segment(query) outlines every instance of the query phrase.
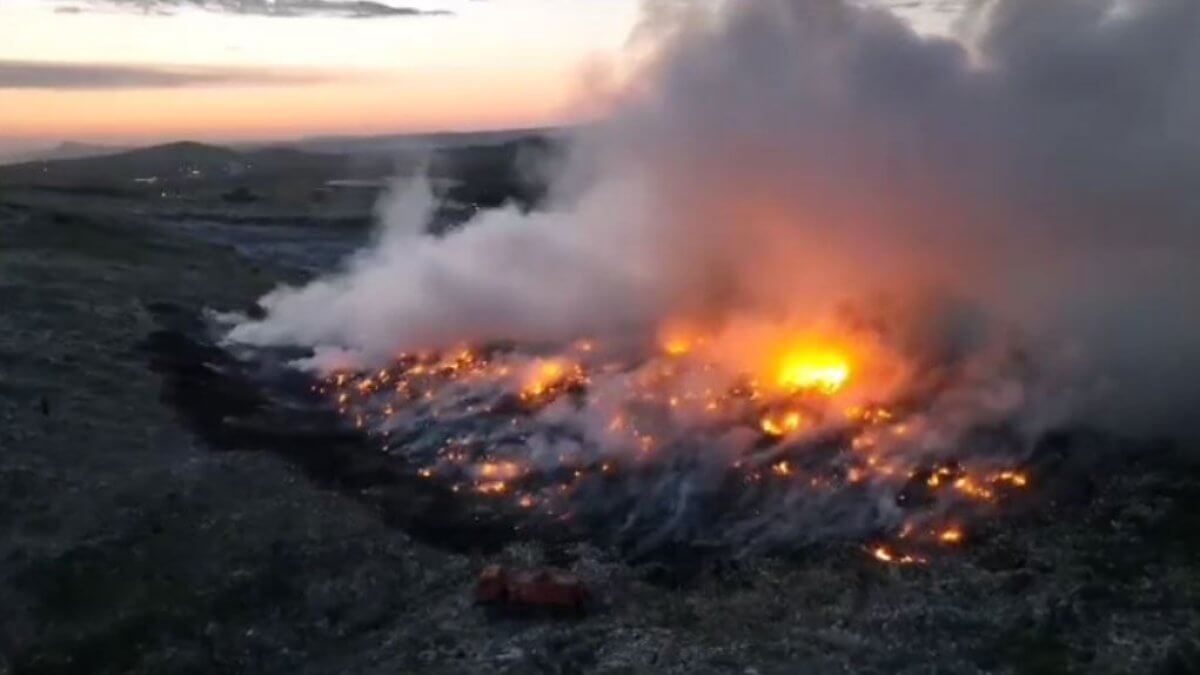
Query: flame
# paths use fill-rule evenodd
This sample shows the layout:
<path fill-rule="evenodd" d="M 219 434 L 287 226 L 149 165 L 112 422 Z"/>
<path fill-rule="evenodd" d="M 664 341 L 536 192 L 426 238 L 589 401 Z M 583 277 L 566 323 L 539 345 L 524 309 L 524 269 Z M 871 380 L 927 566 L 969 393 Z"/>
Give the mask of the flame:
<path fill-rule="evenodd" d="M 509 461 L 502 462 L 485 462 L 479 465 L 478 471 L 480 476 L 487 479 L 495 479 L 510 480 L 519 476 L 523 473 L 521 466 L 515 462 Z"/>
<path fill-rule="evenodd" d="M 676 336 L 666 339 L 662 345 L 663 351 L 672 356 L 681 356 L 686 355 L 691 352 L 694 346 L 692 341 L 688 338 L 684 336 Z"/>
<path fill-rule="evenodd" d="M 958 544 L 963 540 L 964 534 L 962 530 L 956 527 L 949 527 L 938 534 L 938 538 L 942 543 L 951 544 Z"/>
<path fill-rule="evenodd" d="M 478 484 L 475 489 L 482 494 L 504 494 L 508 489 L 507 484 L 503 481 L 491 481 Z"/>
<path fill-rule="evenodd" d="M 915 564 L 924 562 L 922 558 L 915 557 L 909 554 L 901 554 L 884 545 L 880 545 L 871 550 L 871 553 L 875 559 L 889 564 L 906 565 Z"/>
<path fill-rule="evenodd" d="M 952 470 L 948 467 L 943 466 L 938 468 L 927 477 L 926 484 L 930 487 L 937 487 L 941 485 L 943 481 L 948 479 L 953 476 Z"/>
<path fill-rule="evenodd" d="M 678 358 L 690 355 L 697 351 L 701 346 L 706 346 L 711 337 L 695 317 L 677 317 L 668 319 L 657 327 L 657 339 L 658 345 L 662 352 L 669 356 Z"/>
<path fill-rule="evenodd" d="M 990 490 L 977 484 L 970 476 L 964 476 L 957 479 L 953 484 L 958 491 L 971 497 L 984 501 L 990 501 L 994 499 L 995 494 Z"/>
<path fill-rule="evenodd" d="M 777 417 L 769 415 L 763 418 L 760 423 L 760 427 L 765 434 L 772 436 L 781 437 L 797 431 L 803 425 L 803 418 L 799 412 L 791 411 Z"/>
<path fill-rule="evenodd" d="M 1011 467 L 975 466 L 957 460 L 926 467 L 902 439 L 925 431 L 920 411 L 879 402 L 903 400 L 890 372 L 907 373 L 897 356 L 849 333 L 797 339 L 795 331 L 772 327 L 756 339 L 736 339 L 675 327 L 659 334 L 655 352 L 631 370 L 620 350 L 601 349 L 590 337 L 564 343 L 557 354 L 460 349 L 404 354 L 383 370 L 333 372 L 313 388 L 327 396 L 346 421 L 386 441 L 405 409 L 415 404 L 434 419 L 454 420 L 492 413 L 486 400 L 493 394 L 519 395 L 523 405 L 505 421 L 519 437 L 544 410 L 551 419 L 587 405 L 602 415 L 603 450 L 653 463 L 660 454 L 671 458 L 684 433 L 736 427 L 730 438 L 752 438 L 729 463 L 751 485 L 778 476 L 781 489 L 826 492 L 864 485 L 899 491 L 917 476 L 944 505 L 1001 503 L 1013 489 L 1029 486 L 1031 477 Z M 545 467 L 505 446 L 493 447 L 469 433 L 449 439 L 416 472 L 420 478 L 445 481 L 453 492 L 469 492 L 559 517 L 569 507 L 574 491 L 592 476 L 620 474 L 619 455 L 605 455 L 602 465 L 560 450 L 556 478 L 541 486 Z M 927 560 L 904 550 L 909 544 L 954 546 L 966 540 L 963 528 L 914 517 L 895 538 L 864 550 L 876 560 L 893 565 L 920 564 Z M 806 433 L 828 430 L 844 454 L 830 472 L 808 470 L 809 464 L 776 457 L 764 463 L 753 453 L 785 443 L 789 452 L 804 448 Z M 565 395 L 570 406 L 545 407 Z M 742 433 L 756 429 L 768 438 Z M 825 437 L 814 432 L 815 443 Z"/>
<path fill-rule="evenodd" d="M 1028 479 L 1026 475 L 1020 472 L 1010 470 L 1006 470 L 998 474 L 993 480 L 993 482 L 1006 482 L 1015 487 L 1025 487 L 1028 483 Z"/>
<path fill-rule="evenodd" d="M 843 389 L 849 380 L 851 371 L 848 359 L 839 352 L 830 349 L 814 348 L 804 348 L 788 352 L 781 361 L 776 372 L 776 381 L 781 388 L 791 391 L 812 391 L 827 395 L 831 395 Z"/>
<path fill-rule="evenodd" d="M 564 361 L 557 359 L 552 359 L 539 362 L 527 378 L 521 393 L 522 398 L 529 399 L 537 399 L 548 393 L 567 379 L 569 365 Z M 578 370 L 577 366 L 572 370 Z"/>

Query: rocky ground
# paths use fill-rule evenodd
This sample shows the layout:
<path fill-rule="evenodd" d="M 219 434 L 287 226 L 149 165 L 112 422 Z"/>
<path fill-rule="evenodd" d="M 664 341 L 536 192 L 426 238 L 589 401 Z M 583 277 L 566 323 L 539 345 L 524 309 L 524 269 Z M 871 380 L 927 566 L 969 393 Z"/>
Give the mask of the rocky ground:
<path fill-rule="evenodd" d="M 0 631 L 0 673 L 248 672 L 263 673 L 620 673 L 973 672 L 1200 673 L 1200 468 L 1186 449 L 1151 443 L 1094 465 L 1086 486 L 976 532 L 963 548 L 921 566 L 883 567 L 850 542 L 788 556 L 704 565 L 686 580 L 654 566 L 630 566 L 584 544 L 571 551 L 570 566 L 590 587 L 594 601 L 583 617 L 501 616 L 473 604 L 472 591 L 479 571 L 491 562 L 537 564 L 545 553 L 537 544 L 514 544 L 497 553 L 456 552 L 419 541 L 385 523 L 362 501 L 322 488 L 273 453 L 212 450 L 186 430 L 160 400 L 161 383 L 138 346 L 156 326 L 147 306 L 241 308 L 285 276 L 297 273 L 246 258 L 244 250 L 188 229 L 167 227 L 133 206 L 0 191 Z"/>

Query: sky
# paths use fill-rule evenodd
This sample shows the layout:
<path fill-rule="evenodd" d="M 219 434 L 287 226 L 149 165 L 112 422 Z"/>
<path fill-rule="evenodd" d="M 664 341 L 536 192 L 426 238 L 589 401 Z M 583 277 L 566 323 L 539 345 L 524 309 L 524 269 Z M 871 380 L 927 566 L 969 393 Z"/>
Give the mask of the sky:
<path fill-rule="evenodd" d="M 281 139 L 324 134 L 363 134 L 532 127 L 568 123 L 596 114 L 584 104 L 589 73 L 600 72 L 601 64 L 618 65 L 641 13 L 638 0 L 147 0 L 0 0 L 0 151 L 51 145 L 64 140 L 129 144 L 184 138 L 216 141 Z M 918 20 L 935 17 L 935 11 L 916 8 Z"/>

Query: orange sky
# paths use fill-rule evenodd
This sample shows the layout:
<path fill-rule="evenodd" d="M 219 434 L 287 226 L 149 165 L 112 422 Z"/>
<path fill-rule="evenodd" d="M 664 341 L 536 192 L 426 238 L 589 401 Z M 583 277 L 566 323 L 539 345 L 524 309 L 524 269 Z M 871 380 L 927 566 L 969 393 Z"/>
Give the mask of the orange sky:
<path fill-rule="evenodd" d="M 184 9 L 165 15 L 103 5 L 95 0 L 0 0 L 0 148 L 51 144 L 64 140 L 131 143 L 190 138 L 199 140 L 278 139 L 310 135 L 527 127 L 567 122 L 599 112 L 582 104 L 583 73 L 599 64 L 619 65 L 628 39 L 640 16 L 640 0 L 385 0 L 395 6 L 451 11 L 453 15 L 385 18 L 273 17 Z M 87 70 L 112 66 L 234 75 L 253 69 L 253 81 L 188 83 L 169 87 L 125 82 L 116 87 Z M 83 69 L 70 86 L 22 71 L 29 65 Z M 12 84 L 13 70 L 25 78 L 19 88 Z M 261 81 L 296 76 L 304 81 Z"/>
<path fill-rule="evenodd" d="M 421 0 L 391 4 L 452 10 L 452 16 L 355 19 L 324 17 L 259 17 L 193 10 L 162 16 L 105 8 L 65 14 L 54 12 L 55 3 L 42 0 L 11 0 L 0 4 L 0 26 L 17 27 L 0 39 L 0 61 L 100 66 L 113 65 L 222 72 L 242 68 L 281 74 L 313 74 L 317 81 L 274 83 L 208 83 L 169 87 L 0 87 L 0 134 L 11 139 L 131 141 L 185 137 L 205 139 L 268 138 L 330 133 L 370 133 L 533 126 L 568 121 L 578 110 L 582 72 L 596 63 L 617 60 L 638 15 L 637 0 Z"/>

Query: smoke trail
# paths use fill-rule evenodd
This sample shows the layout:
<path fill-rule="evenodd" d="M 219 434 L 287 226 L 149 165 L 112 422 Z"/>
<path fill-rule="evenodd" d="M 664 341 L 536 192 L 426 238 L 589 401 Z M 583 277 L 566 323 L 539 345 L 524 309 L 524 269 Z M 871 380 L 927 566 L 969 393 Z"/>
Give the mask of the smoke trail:
<path fill-rule="evenodd" d="M 421 235 L 433 203 L 426 188 L 412 185 L 385 205 L 379 241 L 338 273 L 300 288 L 279 289 L 263 299 L 267 318 L 237 325 L 230 339 L 250 343 L 348 347 L 373 362 L 405 349 L 503 337 L 538 341 L 618 334 L 682 314 L 764 313 L 778 316 L 823 315 L 842 302 L 889 298 L 909 307 L 930 296 L 967 298 L 991 327 L 1018 325 L 1037 343 L 1046 338 L 1071 346 L 1115 391 L 1092 415 L 1129 429 L 1167 429 L 1200 401 L 1200 323 L 1194 312 L 1200 232 L 1200 5 L 1192 0 L 1060 0 L 998 0 L 978 4 L 971 43 L 920 36 L 891 14 L 831 1 L 755 0 L 706 11 L 656 12 L 643 32 L 643 63 L 621 92 L 610 119 L 578 138 L 545 210 L 527 215 L 508 208 L 481 213 L 463 228 L 439 239 Z M 924 317 L 908 333 L 934 333 Z"/>

